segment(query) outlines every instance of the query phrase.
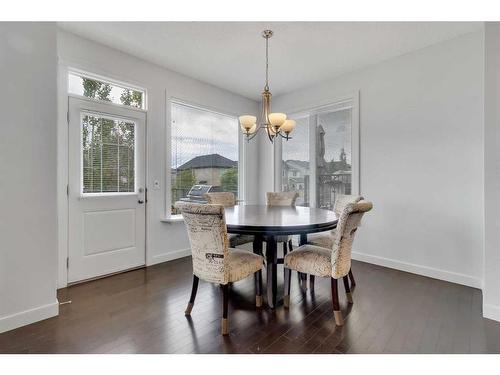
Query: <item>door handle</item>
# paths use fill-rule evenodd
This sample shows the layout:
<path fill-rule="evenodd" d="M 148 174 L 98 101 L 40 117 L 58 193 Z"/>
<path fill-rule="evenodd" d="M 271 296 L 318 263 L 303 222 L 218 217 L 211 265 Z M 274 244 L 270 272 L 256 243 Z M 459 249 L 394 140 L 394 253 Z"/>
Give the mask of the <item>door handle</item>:
<path fill-rule="evenodd" d="M 141 192 L 141 195 L 144 191 L 144 188 L 140 187 L 138 190 L 140 194 Z M 139 199 L 138 202 L 140 204 L 144 204 L 145 200 L 143 199 Z"/>

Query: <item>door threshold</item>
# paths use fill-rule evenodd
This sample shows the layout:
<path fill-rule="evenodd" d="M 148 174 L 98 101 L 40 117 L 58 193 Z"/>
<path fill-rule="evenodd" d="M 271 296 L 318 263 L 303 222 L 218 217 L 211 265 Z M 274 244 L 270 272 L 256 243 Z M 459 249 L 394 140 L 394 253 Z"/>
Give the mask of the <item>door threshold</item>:
<path fill-rule="evenodd" d="M 144 268 L 146 268 L 146 264 L 134 267 L 104 275 L 94 277 L 82 280 L 72 282 L 68 283 L 66 287 L 74 286 L 77 285 L 97 280 L 101 279 L 106 278 L 120 274 L 129 272 Z M 63 289 L 65 288 L 60 288 Z"/>

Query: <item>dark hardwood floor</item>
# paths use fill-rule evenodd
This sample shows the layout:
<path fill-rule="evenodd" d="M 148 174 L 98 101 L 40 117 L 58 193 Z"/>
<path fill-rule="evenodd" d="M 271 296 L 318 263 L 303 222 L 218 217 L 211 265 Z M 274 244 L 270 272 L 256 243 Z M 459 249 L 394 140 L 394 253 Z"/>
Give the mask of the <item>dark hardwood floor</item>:
<path fill-rule="evenodd" d="M 331 304 L 329 279 L 316 278 L 314 293 L 300 291 L 295 273 L 292 273 L 291 310 L 284 310 L 282 303 L 273 311 L 267 308 L 255 309 L 253 277 L 237 283 L 230 288 L 230 336 L 220 336 L 221 292 L 218 286 L 200 281 L 199 290 L 191 317 L 184 317 L 184 310 L 188 302 L 192 280 L 190 257 L 70 287 L 59 291 L 59 301 L 72 300 L 71 304 L 61 305 L 60 316 L 0 334 L 0 353 L 491 353 L 500 353 L 500 324 L 481 317 L 482 296 L 480 290 L 359 262 L 353 264 L 357 285 L 354 291 L 354 305 L 347 305 L 343 288 L 340 287 L 341 308 L 345 318 L 345 326 L 335 326 Z M 279 267 L 279 296 L 283 295 L 283 268 Z"/>

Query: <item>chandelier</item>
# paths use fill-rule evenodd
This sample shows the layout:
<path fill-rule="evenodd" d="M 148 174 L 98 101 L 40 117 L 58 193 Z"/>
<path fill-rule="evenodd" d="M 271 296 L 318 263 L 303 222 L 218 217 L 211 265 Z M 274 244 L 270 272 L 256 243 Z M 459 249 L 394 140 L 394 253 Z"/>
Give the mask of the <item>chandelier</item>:
<path fill-rule="evenodd" d="M 269 62 L 268 61 L 268 48 L 269 40 L 273 35 L 273 30 L 265 30 L 261 33 L 266 42 L 266 71 L 264 91 L 262 93 L 262 107 L 261 116 L 258 123 L 257 121 L 257 117 L 252 115 L 243 115 L 239 117 L 240 125 L 242 130 L 246 137 L 247 141 L 254 138 L 260 129 L 265 129 L 271 143 L 279 136 L 287 140 L 291 139 L 289 136 L 297 124 L 294 120 L 288 119 L 286 114 L 282 113 L 271 113 L 271 99 L 272 95 L 269 90 L 268 73 Z"/>

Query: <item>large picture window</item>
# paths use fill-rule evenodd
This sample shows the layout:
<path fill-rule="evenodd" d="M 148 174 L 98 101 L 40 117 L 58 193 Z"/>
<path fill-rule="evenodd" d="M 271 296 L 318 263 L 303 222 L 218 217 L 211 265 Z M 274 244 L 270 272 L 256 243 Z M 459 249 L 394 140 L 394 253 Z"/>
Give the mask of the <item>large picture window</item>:
<path fill-rule="evenodd" d="M 298 122 L 291 140 L 282 143 L 282 162 L 280 171 L 283 191 L 295 191 L 299 193 L 298 205 L 311 206 L 328 209 L 332 209 L 339 194 L 358 194 L 358 175 L 359 171 L 357 153 L 359 149 L 358 140 L 357 96 L 350 99 L 316 109 L 291 116 Z"/>
<path fill-rule="evenodd" d="M 300 194 L 295 205 L 304 206 L 309 206 L 310 193 L 309 193 L 311 185 L 310 176 L 309 137 L 309 116 L 296 117 L 296 127 L 292 135 L 292 139 L 287 142 L 283 142 L 282 147 L 282 191 L 296 191 Z"/>
<path fill-rule="evenodd" d="M 338 194 L 351 194 L 352 189 L 351 126 L 352 115 L 351 115 L 352 107 L 318 114 L 316 120 L 316 205 L 320 208 L 333 209 L 334 204 Z"/>
<path fill-rule="evenodd" d="M 239 198 L 239 127 L 237 118 L 223 114 L 177 102 L 172 102 L 171 107 L 171 214 L 177 214 L 174 206 L 176 201 L 188 201 L 204 203 L 203 194 L 207 192 L 232 192 Z"/>

